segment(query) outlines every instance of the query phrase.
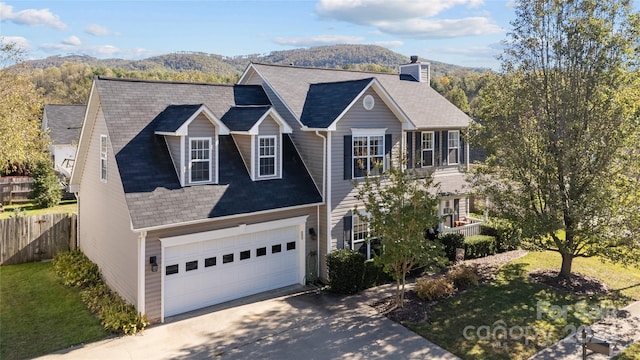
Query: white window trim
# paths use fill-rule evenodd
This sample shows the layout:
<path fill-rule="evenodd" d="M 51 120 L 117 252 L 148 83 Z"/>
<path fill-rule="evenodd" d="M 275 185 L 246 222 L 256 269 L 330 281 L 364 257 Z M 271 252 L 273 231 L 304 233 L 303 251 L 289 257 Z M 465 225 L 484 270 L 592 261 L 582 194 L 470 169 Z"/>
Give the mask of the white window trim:
<path fill-rule="evenodd" d="M 355 239 L 356 230 L 355 232 L 356 221 L 361 221 L 360 216 L 361 215 L 366 217 L 370 217 L 369 213 L 360 213 L 360 215 L 357 213 L 353 213 L 352 216 L 351 226 L 352 224 L 351 233 L 351 239 L 350 248 L 355 251 L 355 244 L 359 243 L 363 243 L 366 248 L 366 253 L 365 255 L 367 260 L 372 259 L 371 253 L 372 255 L 371 246 L 371 240 L 376 238 L 369 236 L 371 231 L 370 222 L 367 221 L 366 224 L 367 230 L 366 228 L 367 238 L 360 240 Z"/>
<path fill-rule="evenodd" d="M 258 149 L 257 156 L 257 161 L 256 165 L 257 171 L 257 178 L 269 178 L 278 177 L 279 171 L 279 167 L 278 154 L 280 153 L 279 148 L 281 148 L 278 143 L 277 136 L 273 135 L 266 135 L 262 136 L 258 136 L 257 145 Z M 273 155 L 260 155 L 260 141 L 263 139 L 273 139 L 274 148 Z M 263 158 L 274 158 L 274 174 L 261 174 L 260 161 Z"/>
<path fill-rule="evenodd" d="M 369 146 L 371 136 L 372 137 L 382 137 L 382 150 L 383 166 L 381 172 L 387 171 L 387 162 L 385 158 L 386 140 L 386 128 L 383 129 L 351 129 L 352 135 L 351 151 L 352 151 L 351 157 L 351 161 L 352 179 L 363 179 L 370 176 L 373 177 L 380 175 L 372 175 L 368 174 L 364 176 L 358 177 L 355 176 L 356 169 L 354 165 L 356 157 L 354 150 L 354 146 L 355 138 L 360 137 L 367 137 L 367 146 Z M 369 163 L 371 156 L 369 153 L 366 157 Z M 361 156 L 357 158 L 366 158 Z M 369 171 L 367 166 L 367 172 Z"/>
<path fill-rule="evenodd" d="M 107 135 L 100 135 L 100 168 L 99 166 L 100 174 L 100 180 L 105 183 L 107 182 L 108 178 L 108 139 Z"/>
<path fill-rule="evenodd" d="M 189 165 L 188 164 L 189 182 L 191 184 L 197 184 L 212 183 L 212 165 L 213 161 L 212 157 L 213 151 L 213 142 L 212 137 L 189 137 L 189 149 L 188 153 Z M 192 181 L 192 165 L 194 161 L 192 158 L 192 152 L 193 148 L 192 147 L 193 141 L 201 141 L 203 140 L 208 141 L 209 145 L 209 159 L 205 161 L 209 163 L 208 164 L 209 172 L 209 176 L 208 180 L 196 181 Z M 196 160 L 196 162 L 206 162 L 201 160 Z"/>
<path fill-rule="evenodd" d="M 421 133 L 420 142 L 421 154 L 421 167 L 433 167 L 435 162 L 434 156 L 435 152 L 434 146 L 435 144 L 435 135 L 434 131 L 424 131 L 422 132 Z M 425 148 L 423 147 L 424 141 L 424 135 L 426 134 L 431 134 L 431 147 L 429 148 Z M 424 165 L 425 155 L 425 151 L 429 151 L 430 149 L 431 153 L 431 165 Z"/>
<path fill-rule="evenodd" d="M 460 131 L 458 130 L 450 130 L 449 132 L 448 130 L 447 146 L 448 150 L 447 159 L 448 165 L 455 165 L 459 164 L 460 154 Z M 457 146 L 453 147 L 450 146 L 450 141 L 452 133 L 458 134 L 457 135 Z M 456 157 L 455 162 L 452 162 L 452 161 L 449 156 L 452 149 L 456 149 L 457 159 Z"/>

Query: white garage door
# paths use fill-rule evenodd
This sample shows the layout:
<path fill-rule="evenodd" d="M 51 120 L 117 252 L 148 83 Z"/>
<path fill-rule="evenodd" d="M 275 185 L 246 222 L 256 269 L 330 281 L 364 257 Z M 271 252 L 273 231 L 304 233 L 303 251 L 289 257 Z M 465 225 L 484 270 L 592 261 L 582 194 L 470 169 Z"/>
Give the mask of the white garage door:
<path fill-rule="evenodd" d="M 302 241 L 298 241 L 301 228 L 297 225 L 211 240 L 200 241 L 188 244 L 164 247 L 164 315 L 169 316 L 269 290 L 291 285 L 301 282 L 302 256 Z"/>

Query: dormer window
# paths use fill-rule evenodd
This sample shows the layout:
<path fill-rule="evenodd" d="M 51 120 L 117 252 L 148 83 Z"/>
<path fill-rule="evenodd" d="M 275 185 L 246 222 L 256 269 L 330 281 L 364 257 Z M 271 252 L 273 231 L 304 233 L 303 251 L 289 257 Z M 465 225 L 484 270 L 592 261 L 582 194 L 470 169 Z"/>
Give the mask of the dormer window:
<path fill-rule="evenodd" d="M 189 149 L 190 157 L 190 183 L 210 182 L 211 180 L 212 167 L 211 150 L 212 149 L 211 145 L 212 139 L 209 137 L 199 137 L 195 138 L 190 138 L 190 151 Z"/>
<path fill-rule="evenodd" d="M 259 177 L 272 176 L 276 175 L 276 136 L 259 136 Z"/>

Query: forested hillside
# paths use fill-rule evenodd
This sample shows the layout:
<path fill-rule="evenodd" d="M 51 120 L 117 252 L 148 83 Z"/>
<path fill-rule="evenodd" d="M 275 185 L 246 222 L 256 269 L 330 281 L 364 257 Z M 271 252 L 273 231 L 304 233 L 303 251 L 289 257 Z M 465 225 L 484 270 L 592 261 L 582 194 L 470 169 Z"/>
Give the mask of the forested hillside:
<path fill-rule="evenodd" d="M 109 76 L 113 77 L 179 81 L 221 83 L 234 83 L 250 62 L 314 67 L 337 68 L 366 71 L 396 73 L 399 65 L 409 62 L 409 58 L 385 48 L 373 45 L 334 45 L 272 52 L 268 54 L 258 54 L 230 57 L 213 54 L 187 52 L 175 53 L 152 57 L 143 60 L 99 59 L 88 56 L 75 55 L 49 57 L 45 59 L 28 61 L 25 65 L 32 69 L 31 74 L 36 87 L 42 91 L 47 103 L 60 103 L 79 104 L 86 103 L 93 76 Z M 424 59 L 419 60 L 432 63 L 432 86 L 464 111 L 470 112 L 469 102 L 473 101 L 484 82 L 486 69 L 476 68 L 467 68 Z"/>

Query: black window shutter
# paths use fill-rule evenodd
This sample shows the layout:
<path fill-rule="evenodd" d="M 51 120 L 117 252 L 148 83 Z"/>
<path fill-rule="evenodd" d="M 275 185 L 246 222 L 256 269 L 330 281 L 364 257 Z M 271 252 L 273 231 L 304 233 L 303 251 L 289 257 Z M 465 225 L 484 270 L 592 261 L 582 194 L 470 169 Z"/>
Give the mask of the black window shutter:
<path fill-rule="evenodd" d="M 348 248 L 350 248 L 351 241 L 352 235 L 352 217 L 350 214 L 343 217 L 343 240 L 341 245 L 338 241 L 337 247 L 341 249 Z"/>
<path fill-rule="evenodd" d="M 462 132 L 459 133 L 460 139 L 460 153 L 459 155 L 460 163 L 463 164 L 465 163 L 465 146 L 464 137 L 462 133 Z"/>
<path fill-rule="evenodd" d="M 389 170 L 392 166 L 392 149 L 393 145 L 392 140 L 392 135 L 390 134 L 385 134 L 385 157 L 387 160 L 388 168 Z"/>
<path fill-rule="evenodd" d="M 344 135 L 344 172 L 343 179 L 347 180 L 352 179 L 352 151 L 353 147 L 352 140 L 352 135 Z"/>
<path fill-rule="evenodd" d="M 407 168 L 413 168 L 413 137 L 412 133 L 408 132 L 407 135 L 407 152 L 406 150 L 407 158 Z"/>
<path fill-rule="evenodd" d="M 433 135 L 434 139 L 433 149 L 434 153 L 434 166 L 439 166 L 441 165 L 441 161 L 440 142 L 440 132 L 436 131 L 435 131 Z"/>
<path fill-rule="evenodd" d="M 421 168 L 422 166 L 422 143 L 421 132 L 417 131 L 419 132 L 415 132 L 415 141 L 416 147 L 415 145 L 416 151 L 416 158 L 415 162 L 416 164 L 415 168 Z"/>
<path fill-rule="evenodd" d="M 443 165 L 448 165 L 448 131 L 442 131 L 442 153 Z"/>

